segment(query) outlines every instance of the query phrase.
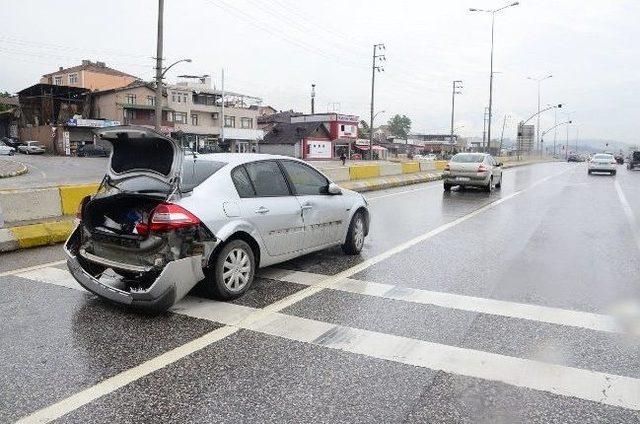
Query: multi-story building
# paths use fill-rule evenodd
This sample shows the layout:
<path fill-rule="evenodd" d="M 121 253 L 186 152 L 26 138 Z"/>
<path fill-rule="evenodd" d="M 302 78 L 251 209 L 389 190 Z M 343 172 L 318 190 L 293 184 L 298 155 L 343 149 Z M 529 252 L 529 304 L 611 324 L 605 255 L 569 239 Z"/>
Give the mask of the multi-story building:
<path fill-rule="evenodd" d="M 138 125 L 155 127 L 155 107 L 156 97 L 154 84 L 136 81 L 127 86 L 94 92 L 90 93 L 92 100 L 91 118 L 118 121 L 126 125 Z M 161 131 L 168 134 L 175 131 L 175 115 L 173 109 L 167 106 L 166 94 L 163 94 L 162 103 L 162 114 Z"/>
<path fill-rule="evenodd" d="M 60 67 L 57 71 L 43 75 L 39 83 L 46 84 L 84 88 L 94 91 L 99 90 L 107 90 L 126 86 L 139 79 L 139 78 L 109 67 L 103 62 L 93 62 L 89 60 L 83 60 L 80 65 L 67 68 Z"/>
<path fill-rule="evenodd" d="M 236 152 L 247 152 L 255 150 L 256 146 L 263 137 L 263 131 L 258 128 L 257 119 L 261 112 L 259 106 L 261 99 L 243 94 L 224 91 L 224 108 L 223 107 L 223 92 L 212 87 L 210 77 L 182 76 L 182 81 L 167 87 L 167 105 L 173 112 L 175 130 L 181 132 L 183 136 L 192 146 L 196 146 L 200 149 L 210 146 L 215 146 L 223 151 Z"/>
<path fill-rule="evenodd" d="M 533 151 L 534 147 L 534 143 L 535 125 L 525 125 L 521 122 L 518 126 L 517 141 L 517 148 L 518 152 L 525 153 Z"/>

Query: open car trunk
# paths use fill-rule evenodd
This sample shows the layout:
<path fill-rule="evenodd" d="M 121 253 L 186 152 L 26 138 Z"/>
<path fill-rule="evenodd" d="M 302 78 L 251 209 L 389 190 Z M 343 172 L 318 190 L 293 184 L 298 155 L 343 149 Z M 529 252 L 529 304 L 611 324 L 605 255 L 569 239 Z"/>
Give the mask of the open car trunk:
<path fill-rule="evenodd" d="M 180 196 L 172 186 L 178 180 L 182 153 L 176 150 L 174 141 L 150 130 L 115 126 L 104 133 L 103 138 L 113 142 L 113 152 L 103 190 L 82 204 L 81 221 L 65 245 L 68 258 L 68 267 L 78 282 L 88 290 L 116 302 L 163 311 L 182 298 L 198 282 L 204 278 L 203 266 L 216 244 L 216 239 L 196 217 L 174 203 Z M 139 149 L 143 142 L 149 143 L 146 159 Z M 159 181 L 165 190 L 157 191 Z"/>

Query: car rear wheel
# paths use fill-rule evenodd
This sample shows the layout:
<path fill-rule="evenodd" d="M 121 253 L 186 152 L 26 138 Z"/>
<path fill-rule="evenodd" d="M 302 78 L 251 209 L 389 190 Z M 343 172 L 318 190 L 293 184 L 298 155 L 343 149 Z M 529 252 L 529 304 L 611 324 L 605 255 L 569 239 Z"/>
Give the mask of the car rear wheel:
<path fill-rule="evenodd" d="M 495 184 L 495 188 L 499 189 L 501 188 L 502 178 L 503 178 L 501 174 L 499 181 Z"/>
<path fill-rule="evenodd" d="M 450 192 L 452 187 L 452 185 L 447 183 L 444 183 L 443 188 L 444 186 L 444 191 L 446 192 Z"/>
<path fill-rule="evenodd" d="M 365 233 L 365 220 L 362 212 L 356 212 L 351 221 L 345 242 L 342 246 L 343 252 L 349 255 L 356 255 L 360 253 L 364 245 Z"/>
<path fill-rule="evenodd" d="M 617 171 L 615 171 L 615 170 L 611 172 L 611 175 L 614 176 L 616 175 Z"/>
<path fill-rule="evenodd" d="M 205 270 L 205 280 L 203 281 L 202 288 L 207 296 L 221 300 L 230 300 L 235 299 L 243 295 L 250 287 L 254 279 L 256 263 L 255 262 L 255 256 L 250 246 L 245 242 L 241 240 L 232 240 L 225 245 L 218 253 L 213 263 L 209 268 Z"/>
<path fill-rule="evenodd" d="M 491 193 L 493 188 L 493 177 L 490 177 L 490 179 L 487 186 L 484 187 L 484 191 L 488 193 Z"/>

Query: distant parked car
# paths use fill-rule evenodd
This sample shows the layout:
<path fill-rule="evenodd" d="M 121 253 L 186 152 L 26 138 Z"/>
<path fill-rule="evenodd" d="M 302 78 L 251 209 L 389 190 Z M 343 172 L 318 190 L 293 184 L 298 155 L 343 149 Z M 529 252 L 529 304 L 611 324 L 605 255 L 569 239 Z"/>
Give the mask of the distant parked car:
<path fill-rule="evenodd" d="M 19 140 L 9 137 L 0 137 L 0 141 L 4 144 L 17 150 L 18 146 L 21 144 Z"/>
<path fill-rule="evenodd" d="M 580 159 L 578 155 L 577 155 L 572 154 L 568 156 L 567 161 L 568 162 L 580 162 Z"/>
<path fill-rule="evenodd" d="M 76 153 L 78 157 L 108 157 L 110 153 L 109 149 L 103 146 L 95 144 L 85 144 L 77 149 Z"/>
<path fill-rule="evenodd" d="M 450 191 L 452 186 L 457 185 L 463 187 L 470 186 L 483 188 L 486 192 L 491 192 L 494 186 L 501 189 L 502 181 L 502 163 L 493 158 L 491 155 L 483 153 L 458 153 L 452 157 L 449 163 L 445 166 L 442 177 L 445 191 Z"/>
<path fill-rule="evenodd" d="M 616 170 L 617 162 L 612 154 L 601 153 L 603 154 L 595 154 L 588 164 L 588 173 L 589 175 L 595 172 L 604 172 L 608 173 L 612 175 L 616 175 Z"/>
<path fill-rule="evenodd" d="M 15 151 L 15 149 L 14 148 L 7 145 L 4 142 L 0 141 L 0 155 L 10 155 L 10 156 L 14 155 Z"/>
<path fill-rule="evenodd" d="M 614 156 L 618 164 L 624 164 L 624 156 L 622 154 L 618 154 Z"/>
<path fill-rule="evenodd" d="M 18 146 L 18 151 L 21 153 L 28 154 L 26 155 L 33 154 L 44 154 L 46 150 L 42 147 L 38 141 L 27 141 L 22 144 Z"/>

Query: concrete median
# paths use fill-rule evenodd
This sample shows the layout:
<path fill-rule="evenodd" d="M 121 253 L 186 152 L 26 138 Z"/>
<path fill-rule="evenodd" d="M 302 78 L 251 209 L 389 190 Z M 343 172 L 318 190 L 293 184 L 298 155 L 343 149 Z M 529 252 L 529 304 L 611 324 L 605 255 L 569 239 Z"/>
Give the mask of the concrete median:
<path fill-rule="evenodd" d="M 4 215 L 4 221 L 8 223 L 13 222 L 34 220 L 50 218 L 62 215 L 62 208 L 60 200 L 60 194 L 57 187 L 22 190 L 10 190 L 0 191 L 0 202 Z"/>

